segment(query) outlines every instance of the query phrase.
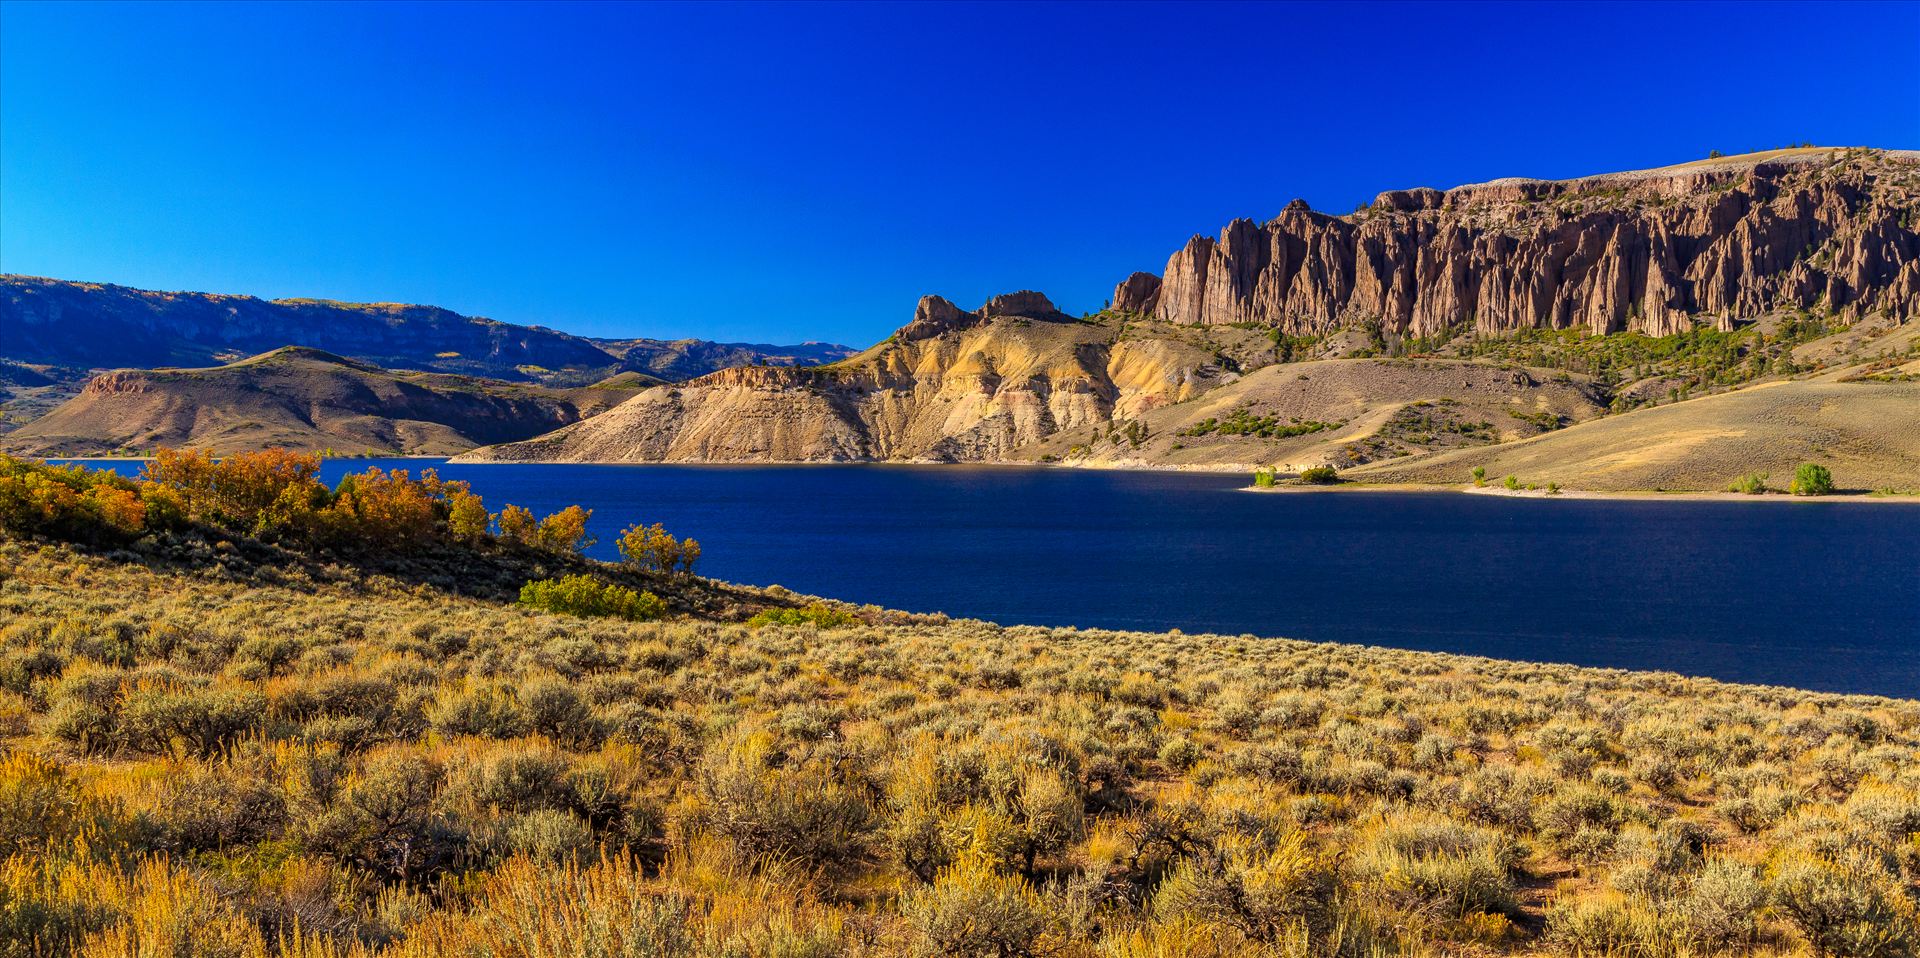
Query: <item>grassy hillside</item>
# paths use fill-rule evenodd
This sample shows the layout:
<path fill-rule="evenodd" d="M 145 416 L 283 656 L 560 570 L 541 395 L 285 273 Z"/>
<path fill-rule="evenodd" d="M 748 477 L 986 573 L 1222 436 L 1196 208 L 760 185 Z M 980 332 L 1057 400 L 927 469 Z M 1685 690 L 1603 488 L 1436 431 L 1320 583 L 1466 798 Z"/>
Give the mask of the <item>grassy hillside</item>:
<path fill-rule="evenodd" d="M 1516 475 L 1529 482 L 1557 482 L 1566 488 L 1606 491 L 1657 490 L 1723 490 L 1741 476 L 1766 473 L 1774 487 L 1784 490 L 1797 465 L 1811 460 L 1831 468 L 1840 490 L 1920 492 L 1920 382 L 1867 378 L 1844 380 L 1830 377 L 1811 381 L 1779 381 L 1593 421 L 1521 441 L 1487 448 L 1458 450 L 1404 462 L 1387 462 L 1349 472 L 1350 479 L 1461 484 L 1476 465 L 1493 477 Z"/>
<path fill-rule="evenodd" d="M 496 574 L 539 560 L 668 595 L 728 590 L 689 577 L 587 564 L 558 541 L 545 554 L 475 527 L 458 489 L 442 489 L 414 538 L 374 536 L 394 510 L 325 502 L 326 522 L 233 512 L 232 482 L 198 487 L 189 468 L 157 487 L 87 489 L 43 535 L 141 536 L 127 552 L 0 538 L 0 947 L 6 954 L 400 956 L 1002 956 L 1755 955 L 1900 956 L 1920 945 L 1920 703 L 1739 686 L 1688 678 L 1239 637 L 1004 627 L 796 602 L 740 589 L 733 603 L 675 602 L 660 621 L 585 618 L 518 607 L 434 568 L 459 554 Z M 0 485 L 0 504 L 38 501 L 28 491 L 81 479 L 22 466 Z M 123 491 L 150 507 L 183 500 L 180 519 L 128 527 Z M 331 522 L 360 522 L 357 553 L 316 553 Z M 278 545 L 232 531 L 240 520 Z M 356 571 L 384 555 L 386 575 Z"/>
<path fill-rule="evenodd" d="M 0 360 L 0 435 L 14 430 L 51 410 L 79 393 L 90 376 L 85 370 L 55 367 L 42 364 L 29 364 Z"/>
<path fill-rule="evenodd" d="M 456 375 L 386 370 L 311 349 L 289 347 L 220 367 L 115 372 L 96 377 L 80 395 L 6 436 L 0 448 L 31 455 L 84 455 L 149 450 L 159 446 L 205 448 L 230 452 L 276 447 L 347 454 L 451 455 L 487 443 L 530 437 L 600 412 L 658 381 L 632 372 L 592 387 L 557 389 Z"/>
<path fill-rule="evenodd" d="M 1022 449 L 1025 456 L 1075 464 L 1254 468 L 1273 465 L 1292 470 L 1331 461 L 1341 466 L 1462 447 L 1489 446 L 1606 414 L 1604 395 L 1587 377 L 1548 370 L 1439 359 L 1344 358 L 1267 365 L 1188 401 L 1154 407 L 1096 428 L 1066 430 L 1049 441 Z"/>

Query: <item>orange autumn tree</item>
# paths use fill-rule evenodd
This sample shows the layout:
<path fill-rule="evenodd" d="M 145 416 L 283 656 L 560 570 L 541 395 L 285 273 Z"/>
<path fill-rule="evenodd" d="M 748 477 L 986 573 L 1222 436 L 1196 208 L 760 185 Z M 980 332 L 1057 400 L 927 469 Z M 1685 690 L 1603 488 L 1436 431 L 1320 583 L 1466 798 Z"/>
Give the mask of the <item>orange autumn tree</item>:
<path fill-rule="evenodd" d="M 536 529 L 535 544 L 541 549 L 560 554 L 576 553 L 592 545 L 596 540 L 588 534 L 586 526 L 592 512 L 577 505 L 571 505 L 544 518 Z"/>
<path fill-rule="evenodd" d="M 107 471 L 0 456 L 0 530 L 101 543 L 129 541 L 145 534 L 197 526 L 292 545 L 411 550 L 436 541 L 480 548 L 496 542 L 563 555 L 577 554 L 596 542 L 588 529 L 592 511 L 574 504 L 539 519 L 528 509 L 509 504 L 494 516 L 466 481 L 443 480 L 434 469 L 423 470 L 417 479 L 407 470 L 372 468 L 346 476 L 331 490 L 319 477 L 320 459 L 313 454 L 274 449 L 220 456 L 205 450 L 160 449 L 135 481 Z M 697 541 L 676 539 L 657 526 L 642 530 L 638 545 L 621 547 L 631 562 L 666 573 L 689 573 L 700 552 Z M 650 558 L 635 561 L 638 548 Z"/>
<path fill-rule="evenodd" d="M 51 466 L 0 455 L 0 528 L 21 535 L 45 535 L 90 542 L 120 541 L 137 537 L 147 526 L 147 509 L 134 482 L 114 474 L 75 466 Z"/>
<path fill-rule="evenodd" d="M 278 448 L 217 458 L 208 450 L 162 449 L 146 464 L 142 477 L 179 493 L 189 518 L 207 524 L 250 531 L 257 528 L 263 515 L 277 510 L 286 513 L 294 502 L 324 500 L 327 490 L 317 478 L 320 464 L 318 456 Z"/>
<path fill-rule="evenodd" d="M 342 478 L 327 509 L 327 525 L 339 534 L 357 536 L 369 543 L 389 547 L 417 545 L 433 537 L 446 504 L 436 493 L 441 486 L 433 470 L 427 470 L 420 481 L 411 480 L 407 470 L 384 471 L 376 467 Z"/>
<path fill-rule="evenodd" d="M 701 554 L 700 543 L 692 538 L 677 539 L 658 523 L 651 526 L 636 524 L 623 531 L 617 545 L 624 562 L 642 570 L 668 574 L 691 574 Z"/>

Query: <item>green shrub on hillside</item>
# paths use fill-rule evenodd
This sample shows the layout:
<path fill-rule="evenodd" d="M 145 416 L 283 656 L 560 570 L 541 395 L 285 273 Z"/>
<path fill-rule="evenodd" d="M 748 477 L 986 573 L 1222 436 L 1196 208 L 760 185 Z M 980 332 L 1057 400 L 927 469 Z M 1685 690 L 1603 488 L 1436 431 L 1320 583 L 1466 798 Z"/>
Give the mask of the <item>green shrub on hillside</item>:
<path fill-rule="evenodd" d="M 1727 489 L 1731 492 L 1752 495 L 1766 493 L 1768 489 L 1766 482 L 1769 474 L 1756 472 L 1747 474 L 1734 481 Z"/>
<path fill-rule="evenodd" d="M 1224 418 L 1208 417 L 1176 434 L 1185 437 L 1198 437 L 1214 434 L 1233 436 L 1248 435 L 1263 438 L 1289 438 L 1338 428 L 1345 424 L 1308 420 L 1290 419 L 1284 421 L 1277 416 L 1255 416 L 1250 409 L 1242 408 L 1234 411 Z"/>
<path fill-rule="evenodd" d="M 1789 489 L 1793 495 L 1812 496 L 1831 494 L 1834 490 L 1833 480 L 1829 469 L 1815 463 L 1804 463 L 1797 468 Z"/>
<path fill-rule="evenodd" d="M 850 612 L 829 606 L 822 602 L 814 602 L 802 608 L 765 609 L 748 620 L 748 626 L 757 628 L 768 625 L 812 625 L 819 628 L 836 628 L 854 625 L 860 622 L 859 618 Z"/>
<path fill-rule="evenodd" d="M 1302 470 L 1299 474 L 1298 478 L 1300 482 L 1308 484 L 1333 484 L 1340 481 L 1336 468 L 1330 465 L 1321 465 Z"/>
<path fill-rule="evenodd" d="M 665 602 L 651 592 L 642 592 L 603 581 L 591 575 L 577 574 L 566 576 L 558 580 L 548 579 L 527 582 L 521 589 L 518 603 L 526 607 L 584 617 L 611 617 L 637 621 L 656 619 L 665 614 Z"/>

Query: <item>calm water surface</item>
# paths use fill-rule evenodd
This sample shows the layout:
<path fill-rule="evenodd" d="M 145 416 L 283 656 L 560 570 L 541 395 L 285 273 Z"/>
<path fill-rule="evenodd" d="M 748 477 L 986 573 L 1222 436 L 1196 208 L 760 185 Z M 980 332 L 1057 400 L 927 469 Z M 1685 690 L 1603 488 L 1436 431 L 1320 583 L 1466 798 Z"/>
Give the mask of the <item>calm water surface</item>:
<path fill-rule="evenodd" d="M 510 501 L 543 513 L 577 502 L 593 509 L 594 555 L 612 559 L 614 533 L 631 522 L 659 522 L 704 544 L 702 571 L 719 578 L 904 609 L 1012 623 L 1255 634 L 1637 669 L 1663 669 L 1747 682 L 1920 697 L 1920 506 L 1805 503 L 1546 501 L 1440 493 L 1248 494 L 1241 476 L 953 466 L 620 466 L 439 464 L 443 477 L 469 480 L 495 510 Z M 432 461 L 328 461 L 325 479 L 374 465 L 419 469 Z"/>

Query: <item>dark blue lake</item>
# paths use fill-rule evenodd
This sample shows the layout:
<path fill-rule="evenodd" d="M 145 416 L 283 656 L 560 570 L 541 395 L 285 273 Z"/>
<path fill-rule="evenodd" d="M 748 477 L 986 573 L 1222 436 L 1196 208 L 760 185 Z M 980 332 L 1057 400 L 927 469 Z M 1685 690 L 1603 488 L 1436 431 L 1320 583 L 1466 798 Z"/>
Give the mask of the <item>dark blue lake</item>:
<path fill-rule="evenodd" d="M 897 608 L 1012 623 L 1255 634 L 1637 669 L 1662 669 L 1746 682 L 1920 697 L 1920 505 L 1679 501 L 1528 500 L 1443 493 L 1249 494 L 1241 476 L 996 467 L 439 465 L 443 477 L 469 480 L 495 510 L 510 502 L 544 513 L 575 502 L 593 509 L 594 554 L 611 559 L 613 534 L 631 522 L 657 522 L 704 543 L 702 571 L 715 577 Z M 349 460 L 326 463 L 327 480 L 374 465 L 421 469 L 432 461 Z"/>

